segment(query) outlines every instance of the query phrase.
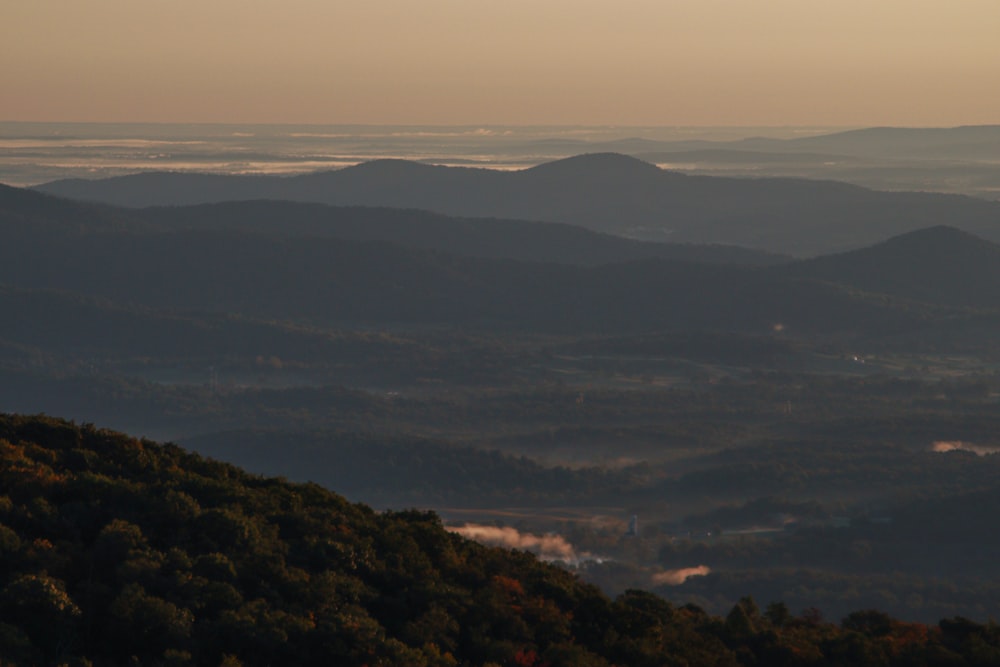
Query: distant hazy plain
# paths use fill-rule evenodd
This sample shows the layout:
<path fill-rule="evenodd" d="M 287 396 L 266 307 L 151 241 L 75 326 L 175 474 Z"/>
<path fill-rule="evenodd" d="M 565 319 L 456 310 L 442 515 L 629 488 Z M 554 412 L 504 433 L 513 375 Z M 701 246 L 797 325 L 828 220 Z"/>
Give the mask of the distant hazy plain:
<path fill-rule="evenodd" d="M 828 133 L 844 128 L 793 127 L 720 127 L 446 126 L 285 125 L 40 123 L 0 122 L 0 183 L 18 186 L 33 185 L 63 178 L 101 178 L 145 171 L 192 171 L 237 174 L 292 174 L 339 168 L 378 158 L 398 158 L 447 165 L 507 169 L 522 168 L 575 154 L 616 149 L 637 139 L 653 143 L 704 140 L 725 142 L 751 137 L 790 138 Z"/>
<path fill-rule="evenodd" d="M 289 175 L 337 169 L 376 159 L 397 158 L 441 165 L 498 169 L 520 169 L 579 154 L 611 152 L 626 154 L 667 169 L 693 174 L 747 178 L 774 177 L 834 180 L 886 191 L 933 191 L 1000 200 L 1000 126 L 910 129 L 889 128 L 844 132 L 853 128 L 821 127 L 462 126 L 40 123 L 0 122 L 0 184 L 30 186 L 68 178 L 98 179 L 150 171 L 182 171 L 227 174 L 266 174 Z"/>

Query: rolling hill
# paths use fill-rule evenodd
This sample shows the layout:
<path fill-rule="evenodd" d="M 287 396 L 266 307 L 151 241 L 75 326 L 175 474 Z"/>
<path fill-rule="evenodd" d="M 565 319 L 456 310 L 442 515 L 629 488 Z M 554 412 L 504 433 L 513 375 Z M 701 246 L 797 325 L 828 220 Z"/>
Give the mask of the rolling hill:
<path fill-rule="evenodd" d="M 206 205 L 157 207 L 139 210 L 84 203 L 0 185 L 0 230 L 7 238 L 32 237 L 41 243 L 47 234 L 131 232 L 224 232 L 249 233 L 286 238 L 310 237 L 362 241 L 383 241 L 466 256 L 586 265 L 593 265 L 649 258 L 662 258 L 721 264 L 768 265 L 789 260 L 783 256 L 734 246 L 641 242 L 566 224 L 516 220 L 455 218 L 420 210 L 361 207 L 335 207 L 326 205 L 269 200 L 249 200 Z"/>
<path fill-rule="evenodd" d="M 643 242 L 593 231 L 567 224 L 481 218 L 456 218 L 419 210 L 363 207 L 336 207 L 327 205 L 270 200 L 256 200 L 178 207 L 159 207 L 128 211 L 132 215 L 162 230 L 205 230 L 260 233 L 271 236 L 333 238 L 361 241 L 385 241 L 464 256 L 579 265 L 595 265 L 652 258 L 660 258 L 719 264 L 766 265 L 780 263 L 791 259 L 780 255 L 733 246 Z"/>
<path fill-rule="evenodd" d="M 996 246 L 959 231 L 937 228 L 905 235 L 869 249 L 789 264 L 765 266 L 719 263 L 723 258 L 762 258 L 725 248 L 680 247 L 612 240 L 567 226 L 496 221 L 455 220 L 421 212 L 330 208 L 319 205 L 247 202 L 184 208 L 129 210 L 57 200 L 30 192 L 0 189 L 0 223 L 7 240 L 0 248 L 0 282 L 18 307 L 10 315 L 31 311 L 25 294 L 51 300 L 51 293 L 109 300 L 108 319 L 133 318 L 136 331 L 148 331 L 161 321 L 164 330 L 188 332 L 174 337 L 179 347 L 187 339 L 195 349 L 219 348 L 219 324 L 252 340 L 270 340 L 269 348 L 282 348 L 304 334 L 287 328 L 288 321 L 320 328 L 459 326 L 482 330 L 614 334 L 659 331 L 723 331 L 765 335 L 778 326 L 789 335 L 887 336 L 909 331 L 974 328 L 978 337 L 992 314 L 967 311 L 970 307 L 995 309 Z M 539 167 L 543 177 L 557 179 L 570 167 L 587 171 L 587 160 Z M 661 173 L 655 167 L 617 157 L 654 179 Z M 656 255 L 711 258 L 714 263 L 663 258 Z M 107 341 L 137 341 L 136 334 L 118 333 Z M 517 254 L 547 261 L 523 261 L 504 258 Z M 304 347 L 316 351 L 325 345 L 317 339 Z M 156 333 L 149 340 L 172 340 Z M 617 255 L 630 261 L 606 262 Z"/>
<path fill-rule="evenodd" d="M 901 235 L 870 247 L 841 254 L 831 255 L 796 263 L 774 272 L 781 274 L 848 285 L 869 292 L 887 294 L 911 300 L 953 306 L 981 308 L 1000 308 L 1000 246 L 952 227 L 937 226 Z"/>
<path fill-rule="evenodd" d="M 879 192 L 833 182 L 789 179 L 743 179 L 685 175 L 662 170 L 639 160 L 616 154 L 593 154 L 574 157 L 515 172 L 436 166 L 398 160 L 379 160 L 344 169 L 293 177 L 251 177 L 166 173 L 148 173 L 96 181 L 60 181 L 37 187 L 41 192 L 126 206 L 178 205 L 265 198 L 346 206 L 380 206 L 423 209 L 452 216 L 524 219 L 574 224 L 597 231 L 647 240 L 735 245 L 800 256 L 810 256 L 862 247 L 905 232 L 946 223 L 980 235 L 1000 239 L 1000 203 L 953 195 Z"/>
<path fill-rule="evenodd" d="M 296 321 L 321 327 L 458 325 L 503 330 L 612 333 L 644 331 L 729 331 L 763 334 L 779 323 L 790 332 L 883 334 L 954 318 L 953 308 L 972 301 L 932 299 L 917 287 L 929 274 L 911 268 L 895 282 L 870 280 L 885 273 L 858 259 L 885 249 L 783 266 L 756 267 L 654 258 L 585 266 L 474 257 L 385 241 L 336 238 L 334 234 L 390 238 L 405 241 L 414 237 L 409 220 L 442 239 L 454 237 L 448 230 L 465 230 L 463 240 L 452 244 L 474 254 L 502 235 L 505 223 L 495 222 L 483 232 L 470 221 L 453 221 L 426 214 L 344 210 L 273 203 L 225 205 L 186 209 L 130 211 L 50 200 L 34 193 L 6 192 L 13 214 L 0 213 L 0 226 L 16 230 L 0 248 L 0 284 L 23 290 L 52 290 L 106 299 L 126 308 L 176 313 L 239 314 L 252 320 Z M 991 250 L 979 254 L 938 243 L 912 243 L 905 238 L 886 245 L 897 250 L 893 265 L 904 268 L 925 265 L 933 253 L 967 254 L 963 270 L 992 275 Z M 525 246 L 536 238 L 540 256 L 552 258 L 566 239 L 578 240 L 575 261 L 596 258 L 594 235 L 567 227 L 525 224 L 516 227 Z M 623 242 L 612 252 L 665 252 L 658 245 Z M 97 221 L 73 226 L 79 208 Z M 37 198 L 45 214 L 36 226 L 32 213 Z M 963 236 L 970 247 L 991 245 Z M 639 168 L 655 176 L 657 169 L 637 162 Z M 567 164 L 548 166 L 558 175 Z"/>
<path fill-rule="evenodd" d="M 901 622 L 875 610 L 851 613 L 839 624 L 823 622 L 816 612 L 794 616 L 784 603 L 772 602 L 763 612 L 751 597 L 742 597 L 724 618 L 711 616 L 695 604 L 674 605 L 650 593 L 632 589 L 612 600 L 571 572 L 519 550 L 479 545 L 447 529 L 434 513 L 415 510 L 378 512 L 317 486 L 264 477 L 166 445 L 52 418 L 0 414 L 0 644 L 6 664 L 123 664 L 412 666 L 513 665 L 564 667 L 630 665 L 851 664 L 857 666 L 930 664 L 979 665 L 1000 646 L 995 627 L 956 617 L 932 626 Z"/>

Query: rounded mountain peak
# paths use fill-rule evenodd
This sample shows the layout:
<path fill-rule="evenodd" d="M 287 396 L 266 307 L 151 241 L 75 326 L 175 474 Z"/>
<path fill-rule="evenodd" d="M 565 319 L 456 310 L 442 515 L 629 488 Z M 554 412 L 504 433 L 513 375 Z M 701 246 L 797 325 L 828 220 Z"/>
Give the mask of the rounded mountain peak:
<path fill-rule="evenodd" d="M 647 177 L 651 175 L 662 175 L 663 171 L 655 165 L 624 154 L 609 152 L 583 154 L 538 165 L 524 171 L 528 173 L 542 175 L 558 175 L 570 178 L 603 177 L 614 176 L 619 178 L 624 177 Z"/>

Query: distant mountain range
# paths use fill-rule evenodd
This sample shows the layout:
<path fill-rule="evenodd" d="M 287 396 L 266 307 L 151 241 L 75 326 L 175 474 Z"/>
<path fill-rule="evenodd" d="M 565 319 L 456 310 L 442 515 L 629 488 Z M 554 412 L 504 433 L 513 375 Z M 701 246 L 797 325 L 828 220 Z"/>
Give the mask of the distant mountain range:
<path fill-rule="evenodd" d="M 685 175 L 660 169 L 651 164 L 619 154 L 589 154 L 511 172 L 436 166 L 398 160 L 379 160 L 340 170 L 292 177 L 232 176 L 180 173 L 147 173 L 95 181 L 69 180 L 38 186 L 37 190 L 59 196 L 132 207 L 200 204 L 227 201 L 269 199 L 351 206 L 414 208 L 460 217 L 521 219 L 574 224 L 605 233 L 646 240 L 734 245 L 799 256 L 811 256 L 862 247 L 902 233 L 945 223 L 993 240 L 1000 240 L 1000 204 L 961 196 L 921 193 L 880 192 L 834 182 L 787 179 L 743 179 Z"/>
<path fill-rule="evenodd" d="M 768 139 L 746 139 L 733 144 L 753 150 L 777 149 L 782 152 L 796 152 L 805 151 L 878 158 L 920 158 L 945 159 L 996 158 L 1000 153 L 1000 125 L 980 125 L 945 128 L 923 128 L 873 127 L 786 140 Z"/>
<path fill-rule="evenodd" d="M 476 257 L 584 265 L 594 265 L 642 259 L 659 258 L 719 264 L 768 265 L 791 261 L 789 257 L 735 246 L 647 242 L 597 232 L 567 224 L 481 218 L 457 218 L 415 209 L 356 207 L 336 207 L 319 204 L 258 200 L 182 207 L 156 207 L 129 212 L 134 217 L 159 229 L 174 231 L 186 230 L 248 232 L 291 238 L 298 237 L 334 238 L 361 241 L 385 241 L 461 255 Z"/>
<path fill-rule="evenodd" d="M 289 238 L 313 237 L 362 241 L 385 241 L 467 256 L 587 265 L 653 258 L 664 258 L 720 264 L 766 265 L 790 261 L 790 257 L 734 246 L 645 242 L 602 233 L 567 224 L 493 219 L 462 219 L 411 209 L 345 207 L 267 200 L 242 201 L 186 207 L 170 206 L 135 210 L 68 200 L 27 190 L 0 185 L 0 221 L 4 235 L 63 231 L 86 233 L 118 231 L 229 232 L 260 234 Z"/>
<path fill-rule="evenodd" d="M 0 280 L 13 317 L 37 318 L 30 296 L 87 311 L 82 317 L 128 318 L 139 331 L 164 327 L 190 346 L 200 330 L 207 339 L 195 346 L 218 346 L 218 327 L 247 329 L 240 336 L 271 336 L 287 347 L 302 333 L 268 328 L 258 322 L 291 321 L 324 327 L 440 325 L 565 332 L 705 331 L 768 332 L 777 326 L 792 334 L 885 335 L 945 323 L 953 327 L 1000 310 L 1000 247 L 955 229 L 937 227 L 908 234 L 867 249 L 805 261 L 754 266 L 720 262 L 729 249 L 697 249 L 713 262 L 663 258 L 689 249 L 621 241 L 601 263 L 594 234 L 559 225 L 512 223 L 518 243 L 496 241 L 492 258 L 485 249 L 508 223 L 459 221 L 421 213 L 326 208 L 274 202 L 133 211 L 62 201 L 34 193 L 5 188 L 0 189 Z M 510 260 L 517 244 L 535 251 L 525 253 L 548 261 Z M 573 266 L 557 251 L 571 241 L 578 244 Z M 26 332 L 8 342 L 28 345 L 33 336 Z M 216 319 L 237 313 L 237 320 Z"/>
<path fill-rule="evenodd" d="M 873 127 L 806 135 L 792 138 L 750 137 L 731 140 L 694 139 L 690 140 L 659 140 L 635 137 L 596 142 L 578 141 L 569 139 L 549 140 L 534 142 L 537 147 L 558 147 L 577 152 L 614 152 L 636 155 L 656 151 L 668 152 L 691 151 L 723 151 L 791 154 L 813 153 L 817 155 L 881 158 L 967 158 L 976 156 L 996 158 L 1000 144 L 1000 125 L 976 125 L 940 128 Z"/>

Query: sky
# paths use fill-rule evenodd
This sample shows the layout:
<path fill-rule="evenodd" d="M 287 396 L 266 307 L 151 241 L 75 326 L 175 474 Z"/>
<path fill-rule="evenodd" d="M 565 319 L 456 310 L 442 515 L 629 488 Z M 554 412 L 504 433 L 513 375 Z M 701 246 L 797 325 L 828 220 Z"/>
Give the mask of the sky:
<path fill-rule="evenodd" d="M 0 0 L 0 120 L 23 121 L 567 125 L 936 126 L 1000 123 L 1000 1 L 989 0 Z"/>

